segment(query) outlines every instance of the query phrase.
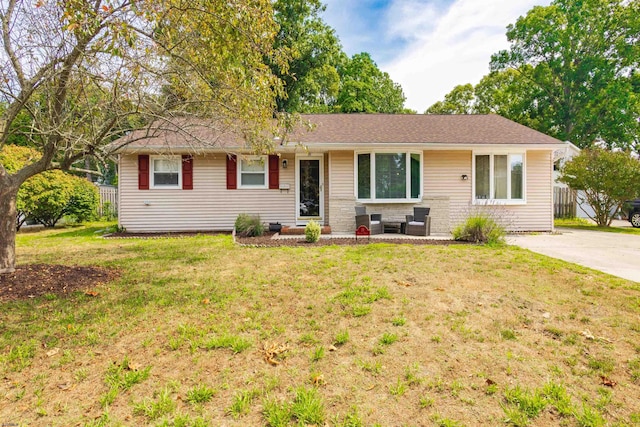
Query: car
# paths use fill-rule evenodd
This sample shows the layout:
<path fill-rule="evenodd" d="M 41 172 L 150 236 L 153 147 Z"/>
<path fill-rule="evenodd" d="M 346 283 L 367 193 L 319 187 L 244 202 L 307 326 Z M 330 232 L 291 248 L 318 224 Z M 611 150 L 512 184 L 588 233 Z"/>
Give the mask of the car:
<path fill-rule="evenodd" d="M 633 227 L 640 228 L 640 199 L 636 199 L 624 203 L 628 213 L 627 217 Z"/>

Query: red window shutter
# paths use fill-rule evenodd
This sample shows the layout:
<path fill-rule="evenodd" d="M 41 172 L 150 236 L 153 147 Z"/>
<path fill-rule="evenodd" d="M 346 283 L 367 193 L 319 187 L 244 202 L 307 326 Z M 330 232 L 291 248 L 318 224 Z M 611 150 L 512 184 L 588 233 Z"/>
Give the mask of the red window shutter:
<path fill-rule="evenodd" d="M 237 189 L 237 157 L 234 155 L 228 155 L 227 160 L 226 167 L 227 189 Z"/>
<path fill-rule="evenodd" d="M 269 189 L 279 189 L 279 157 L 276 155 L 269 155 Z"/>
<path fill-rule="evenodd" d="M 150 169 L 149 166 L 149 155 L 138 155 L 138 178 L 139 190 L 148 190 L 149 188 Z"/>
<path fill-rule="evenodd" d="M 182 190 L 193 190 L 193 157 L 189 155 L 182 155 Z"/>

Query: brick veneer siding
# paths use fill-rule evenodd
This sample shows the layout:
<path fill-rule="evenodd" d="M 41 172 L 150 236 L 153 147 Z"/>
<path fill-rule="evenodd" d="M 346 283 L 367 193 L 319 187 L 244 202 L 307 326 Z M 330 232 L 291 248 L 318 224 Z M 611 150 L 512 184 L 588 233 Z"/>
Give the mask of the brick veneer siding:
<path fill-rule="evenodd" d="M 448 234 L 451 228 L 450 219 L 450 203 L 448 197 L 424 197 L 421 203 L 417 204 L 367 204 L 367 212 L 382 214 L 383 221 L 405 221 L 405 216 L 413 213 L 413 207 L 418 206 L 431 208 L 430 212 L 431 222 L 431 234 Z M 355 231 L 355 212 L 356 200 L 353 196 L 352 198 L 331 198 L 331 223 L 332 231 L 338 233 L 351 233 Z"/>

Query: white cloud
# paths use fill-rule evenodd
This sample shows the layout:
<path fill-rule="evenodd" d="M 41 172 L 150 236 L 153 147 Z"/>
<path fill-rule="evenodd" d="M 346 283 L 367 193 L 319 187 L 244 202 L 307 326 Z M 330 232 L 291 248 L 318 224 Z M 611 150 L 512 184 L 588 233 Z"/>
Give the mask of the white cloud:
<path fill-rule="evenodd" d="M 380 64 L 380 68 L 389 73 L 393 80 L 401 84 L 407 97 L 406 106 L 421 113 L 433 103 L 443 98 L 455 85 L 469 83 L 475 84 L 487 73 L 491 55 L 509 46 L 505 34 L 507 25 L 516 21 L 519 16 L 523 15 L 536 4 L 548 4 L 550 1 L 534 0 L 457 0 L 446 10 L 435 8 L 432 1 L 418 0 L 394 0 L 387 11 L 386 31 L 388 35 L 404 38 L 407 42 L 406 47 L 393 58 L 385 63 Z"/>

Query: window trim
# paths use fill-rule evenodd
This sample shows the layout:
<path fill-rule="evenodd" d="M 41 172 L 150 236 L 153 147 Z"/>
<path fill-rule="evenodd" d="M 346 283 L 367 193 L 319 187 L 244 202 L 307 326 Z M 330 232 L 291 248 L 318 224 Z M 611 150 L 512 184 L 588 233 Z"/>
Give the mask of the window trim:
<path fill-rule="evenodd" d="M 474 205 L 523 205 L 527 203 L 527 151 L 474 151 L 472 154 L 472 200 Z M 495 183 L 494 156 L 506 155 L 508 168 L 507 173 L 507 194 L 509 198 L 505 199 L 487 198 L 489 199 L 478 199 L 476 196 L 476 157 L 489 155 L 489 178 L 490 194 L 495 195 Z M 522 199 L 511 199 L 511 156 L 522 156 Z"/>
<path fill-rule="evenodd" d="M 182 155 L 151 155 L 150 158 L 149 172 L 150 174 L 150 189 L 182 189 Z M 155 160 L 174 160 L 178 162 L 178 183 L 175 185 L 155 185 Z"/>
<path fill-rule="evenodd" d="M 268 156 L 264 155 L 256 155 L 252 156 L 237 156 L 237 189 L 269 189 L 269 167 Z M 264 177 L 264 185 L 242 185 L 242 177 L 243 173 L 242 168 L 242 162 L 245 161 L 252 161 L 250 160 L 262 161 L 263 168 L 262 173 Z M 244 173 L 251 174 L 256 174 L 260 173 L 256 171 L 253 171 Z"/>
<path fill-rule="evenodd" d="M 389 149 L 365 150 L 354 151 L 354 195 L 357 201 L 361 203 L 412 203 L 421 202 L 423 197 L 424 163 L 424 151 L 418 150 L 404 149 L 399 147 L 397 150 Z M 406 158 L 406 189 L 405 194 L 408 194 L 408 197 L 391 199 L 381 198 L 376 198 L 375 178 L 375 160 L 376 154 L 396 154 L 398 153 L 404 153 Z M 359 198 L 358 191 L 358 156 L 364 154 L 370 154 L 370 189 L 372 198 Z M 411 154 L 419 155 L 419 193 L 417 198 L 411 198 Z"/>

